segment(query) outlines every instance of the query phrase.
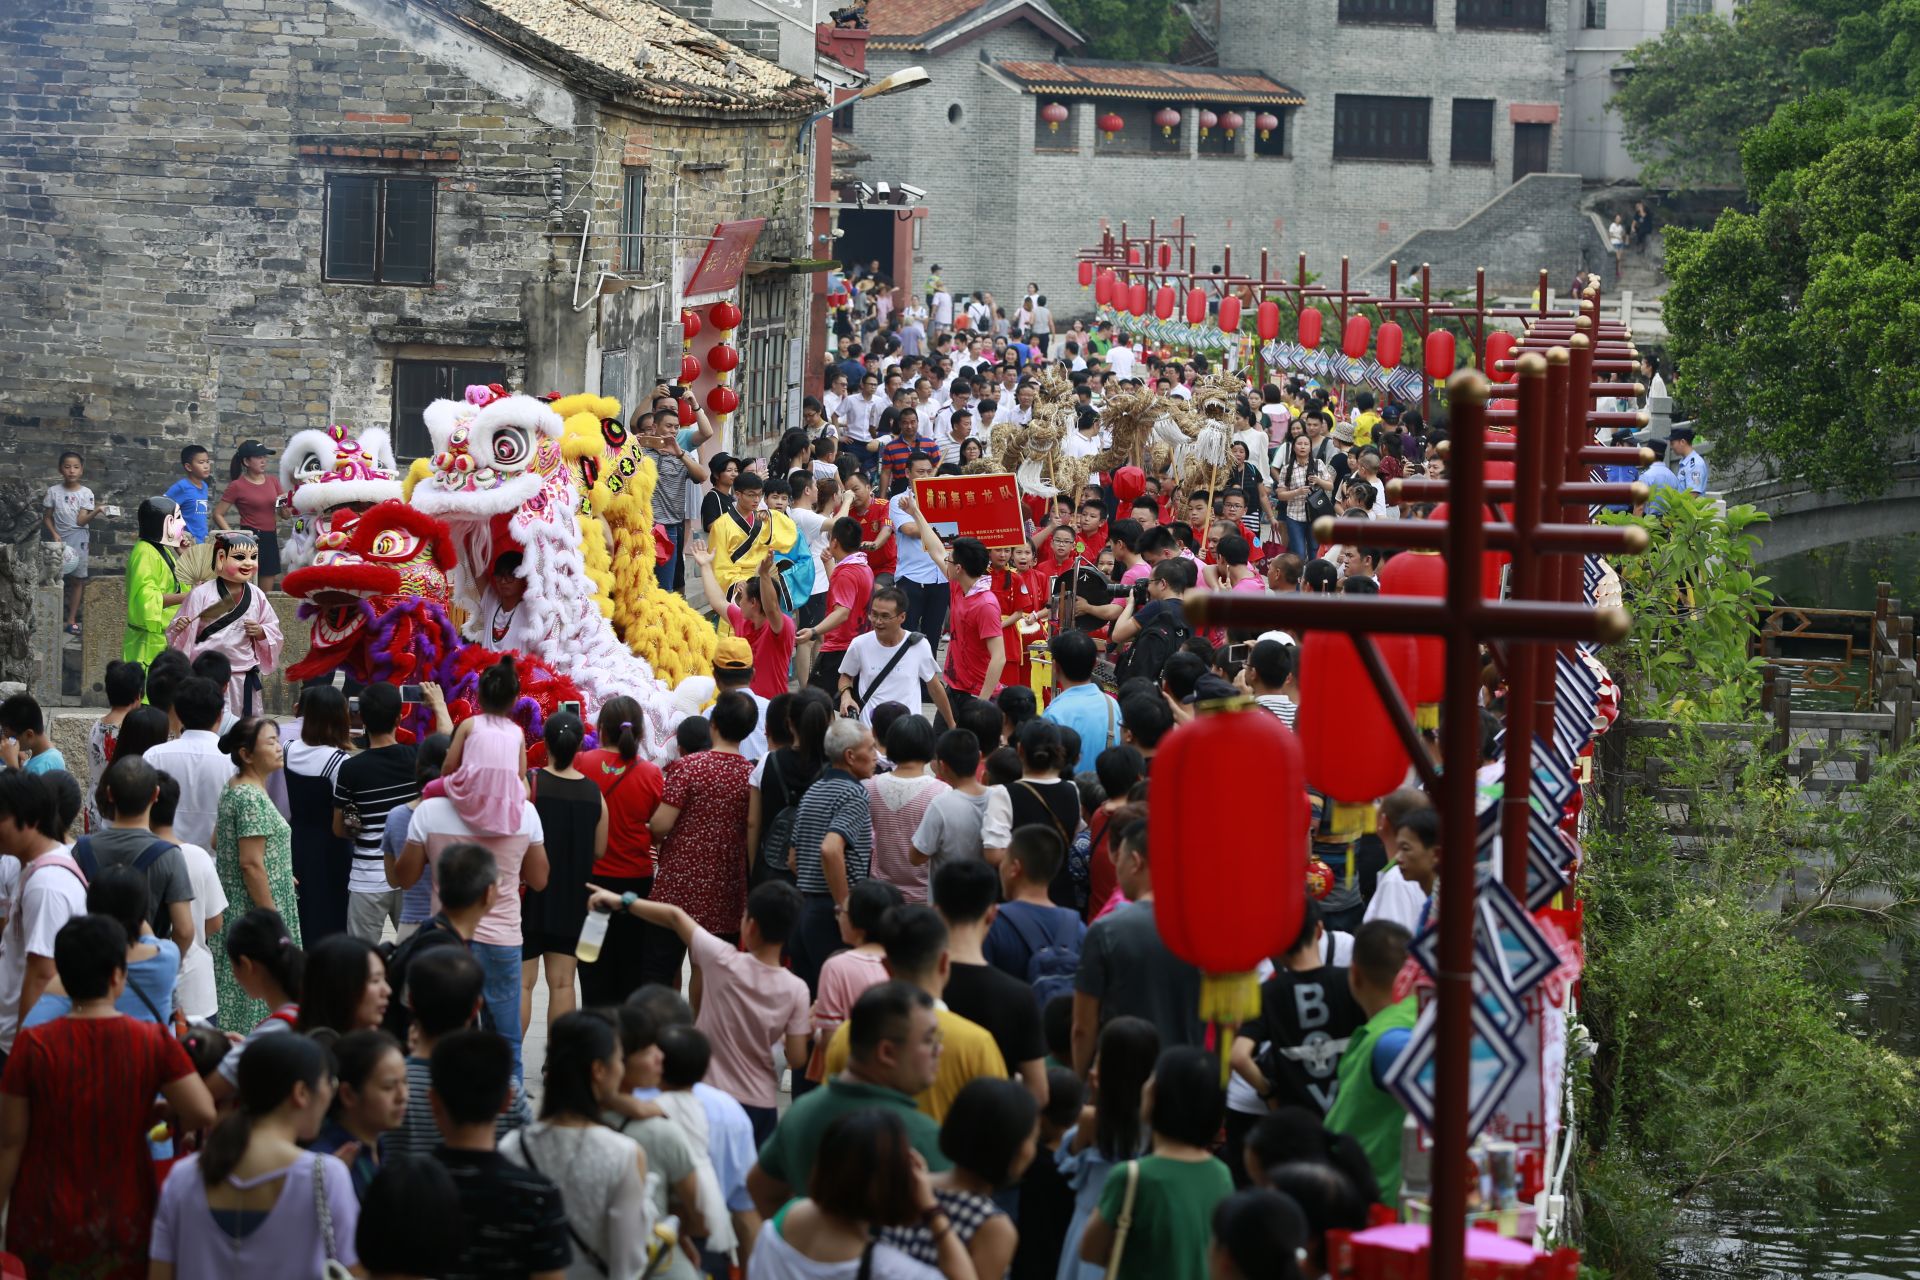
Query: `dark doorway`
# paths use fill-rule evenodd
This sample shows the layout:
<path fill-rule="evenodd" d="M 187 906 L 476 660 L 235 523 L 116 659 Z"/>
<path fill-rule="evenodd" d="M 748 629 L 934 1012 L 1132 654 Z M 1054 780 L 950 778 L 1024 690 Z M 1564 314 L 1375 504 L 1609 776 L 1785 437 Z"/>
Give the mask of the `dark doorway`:
<path fill-rule="evenodd" d="M 839 260 L 850 274 L 877 259 L 884 274 L 891 277 L 895 267 L 895 237 L 897 229 L 903 229 L 908 225 L 898 219 L 893 209 L 880 208 L 861 210 L 842 209 L 839 213 L 839 226 L 844 234 L 835 242 L 831 256 Z"/>
<path fill-rule="evenodd" d="M 1513 180 L 1517 182 L 1529 174 L 1550 171 L 1552 128 L 1551 124 L 1515 124 L 1514 132 Z"/>

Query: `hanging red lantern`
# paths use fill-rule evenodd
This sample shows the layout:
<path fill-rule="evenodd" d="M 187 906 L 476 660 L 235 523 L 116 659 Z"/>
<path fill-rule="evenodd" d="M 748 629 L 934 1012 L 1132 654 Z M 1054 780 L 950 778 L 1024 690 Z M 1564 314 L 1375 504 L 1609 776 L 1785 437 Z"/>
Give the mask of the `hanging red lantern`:
<path fill-rule="evenodd" d="M 1158 246 L 1158 260 L 1160 268 L 1164 271 L 1169 268 L 1172 258 L 1172 245 L 1167 243 L 1163 243 Z"/>
<path fill-rule="evenodd" d="M 1256 315 L 1256 329 L 1262 341 L 1270 342 L 1277 338 L 1280 327 L 1280 314 L 1278 304 L 1272 300 L 1263 300 L 1259 305 Z"/>
<path fill-rule="evenodd" d="M 1202 715 L 1167 735 L 1156 754 L 1149 795 L 1149 841 L 1154 854 L 1154 922 L 1169 951 L 1204 971 L 1200 1015 L 1208 1023 L 1232 1023 L 1256 1014 L 1260 1004 L 1255 966 L 1290 946 L 1304 913 L 1309 807 L 1300 739 L 1275 717 L 1246 708 Z M 1250 760 L 1261 761 L 1264 818 L 1252 832 L 1233 809 L 1214 800 L 1219 778 L 1243 771 Z"/>
<path fill-rule="evenodd" d="M 706 398 L 706 405 L 710 412 L 723 416 L 731 414 L 738 408 L 739 400 L 738 394 L 732 387 L 721 385 L 711 389 Z"/>
<path fill-rule="evenodd" d="M 740 308 L 730 301 L 724 301 L 713 304 L 708 310 L 707 319 L 719 333 L 730 332 L 739 326 L 742 316 Z"/>
<path fill-rule="evenodd" d="M 1124 127 L 1124 119 L 1116 113 L 1109 112 L 1100 116 L 1097 122 L 1098 127 L 1103 134 L 1106 141 L 1112 141 L 1115 134 L 1122 131 Z"/>
<path fill-rule="evenodd" d="M 1514 382 L 1515 375 L 1513 371 L 1499 371 L 1499 363 L 1510 359 L 1517 340 L 1515 335 L 1506 331 L 1496 331 L 1487 335 L 1485 342 L 1485 367 L 1483 371 L 1490 381 L 1497 383 Z"/>
<path fill-rule="evenodd" d="M 690 385 L 700 377 L 700 364 L 698 359 L 690 353 L 683 355 L 678 381 L 683 386 Z"/>
<path fill-rule="evenodd" d="M 1230 111 L 1221 116 L 1220 122 L 1226 136 L 1230 141 L 1244 124 L 1244 117 L 1240 112 Z"/>
<path fill-rule="evenodd" d="M 1129 247 L 1128 252 L 1128 261 L 1130 265 L 1137 266 L 1142 265 L 1143 261 L 1142 252 L 1138 245 Z"/>
<path fill-rule="evenodd" d="M 1429 379 L 1443 380 L 1452 375 L 1456 362 L 1456 341 L 1453 332 L 1438 328 L 1427 335 L 1424 354 L 1424 372 Z"/>
<path fill-rule="evenodd" d="M 1321 341 L 1324 315 L 1317 307 L 1305 307 L 1298 317 L 1297 334 L 1299 346 L 1309 348 L 1317 348 Z"/>
<path fill-rule="evenodd" d="M 1163 137 L 1171 137 L 1173 130 L 1179 126 L 1181 118 L 1178 111 L 1170 107 L 1164 107 L 1154 117 L 1155 121 L 1162 129 Z"/>
<path fill-rule="evenodd" d="M 1375 347 L 1377 361 L 1383 368 L 1392 369 L 1400 365 L 1404 344 L 1402 327 L 1396 322 L 1388 321 L 1381 325 L 1376 336 Z"/>
<path fill-rule="evenodd" d="M 1115 282 L 1114 273 L 1110 270 L 1102 270 L 1095 276 L 1093 284 L 1096 304 L 1100 306 L 1105 306 L 1112 302 Z"/>
<path fill-rule="evenodd" d="M 1186 319 L 1189 324 L 1198 325 L 1205 320 L 1207 313 L 1207 298 L 1204 290 L 1198 287 L 1193 287 L 1187 293 L 1185 307 Z"/>
<path fill-rule="evenodd" d="M 1411 761 L 1349 634 L 1309 630 L 1302 638 L 1298 663 L 1300 696 L 1297 725 L 1306 761 L 1307 784 L 1337 802 L 1369 803 L 1402 785 Z M 1414 662 L 1411 636 L 1378 634 L 1371 636 L 1399 688 L 1408 686 Z"/>
<path fill-rule="evenodd" d="M 696 408 L 691 396 L 681 396 L 676 399 L 676 407 L 678 419 L 681 426 L 693 426 L 697 419 Z"/>
<path fill-rule="evenodd" d="M 1219 117 L 1211 111 L 1203 109 L 1199 112 L 1198 119 L 1200 137 L 1204 139 L 1208 136 L 1211 129 L 1219 123 Z"/>
<path fill-rule="evenodd" d="M 1156 317 L 1163 321 L 1171 319 L 1174 313 L 1176 305 L 1176 297 L 1174 288 L 1169 285 L 1162 285 L 1156 292 L 1154 307 Z"/>
<path fill-rule="evenodd" d="M 1046 122 L 1050 133 L 1057 133 L 1060 125 L 1068 119 L 1070 114 L 1069 109 L 1061 103 L 1055 102 L 1047 104 L 1041 108 L 1040 115 L 1041 119 Z"/>
<path fill-rule="evenodd" d="M 1441 554 L 1433 551 L 1408 550 L 1389 557 L 1380 568 L 1377 579 L 1381 595 L 1444 599 L 1446 594 L 1447 566 Z M 1445 686 L 1445 643 L 1439 636 L 1415 635 L 1411 695 L 1416 707 L 1416 725 L 1421 728 L 1437 728 L 1438 708 Z"/>
<path fill-rule="evenodd" d="M 1234 333 L 1240 328 L 1242 304 L 1237 296 L 1229 294 L 1221 299 L 1219 307 L 1218 326 L 1224 333 Z"/>
<path fill-rule="evenodd" d="M 1255 122 L 1260 141 L 1268 141 L 1271 133 L 1280 126 L 1279 118 L 1268 111 L 1257 114 Z"/>
<path fill-rule="evenodd" d="M 691 309 L 684 309 L 681 314 L 681 319 L 684 339 L 689 342 L 699 335 L 702 329 L 702 323 L 699 314 Z"/>
<path fill-rule="evenodd" d="M 1082 260 L 1077 267 L 1077 276 L 1079 285 L 1084 288 L 1089 286 L 1093 283 L 1094 271 L 1094 264 L 1090 261 Z"/>
<path fill-rule="evenodd" d="M 1346 320 L 1342 341 L 1342 352 L 1351 359 L 1358 359 L 1365 355 L 1368 347 L 1371 328 L 1371 321 L 1365 315 L 1352 315 Z"/>
<path fill-rule="evenodd" d="M 718 373 L 727 373 L 737 368 L 740 362 L 740 354 L 737 348 L 727 343 L 720 343 L 713 346 L 708 352 L 707 361 L 709 368 Z"/>
<path fill-rule="evenodd" d="M 1143 317 L 1147 314 L 1148 304 L 1147 285 L 1143 282 L 1134 282 L 1129 289 L 1130 312 L 1136 316 Z"/>
<path fill-rule="evenodd" d="M 1145 474 L 1141 467 L 1133 466 L 1126 466 L 1116 469 L 1111 478 L 1111 484 L 1115 498 L 1121 503 L 1129 503 L 1145 494 Z"/>

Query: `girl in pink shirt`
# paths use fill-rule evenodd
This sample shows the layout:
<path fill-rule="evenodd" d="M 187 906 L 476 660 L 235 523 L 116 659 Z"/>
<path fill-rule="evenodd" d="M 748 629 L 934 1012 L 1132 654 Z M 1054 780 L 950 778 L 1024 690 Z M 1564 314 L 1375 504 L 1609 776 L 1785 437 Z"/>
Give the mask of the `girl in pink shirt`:
<path fill-rule="evenodd" d="M 455 730 L 440 779 L 425 790 L 422 796 L 445 794 L 464 823 L 477 832 L 492 835 L 507 835 L 519 830 L 523 803 L 528 799 L 525 738 L 518 724 L 509 718 L 521 694 L 512 654 L 506 656 L 480 676 L 478 691 L 480 714 L 461 723 Z"/>
<path fill-rule="evenodd" d="M 825 1050 L 839 1024 L 847 1019 L 855 1002 L 868 988 L 888 980 L 884 959 L 885 948 L 877 936 L 881 919 L 889 908 L 903 904 L 903 897 L 898 888 L 886 882 L 869 878 L 852 886 L 845 910 L 838 917 L 839 932 L 848 949 L 829 958 L 821 970 L 813 1012 L 814 1045 L 805 1077 L 816 1084 L 825 1082 Z"/>

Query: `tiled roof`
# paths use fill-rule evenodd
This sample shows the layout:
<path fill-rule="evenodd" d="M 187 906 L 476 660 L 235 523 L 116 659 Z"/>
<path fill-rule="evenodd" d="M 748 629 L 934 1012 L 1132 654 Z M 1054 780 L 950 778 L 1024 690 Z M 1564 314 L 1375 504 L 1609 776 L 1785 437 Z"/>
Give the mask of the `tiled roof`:
<path fill-rule="evenodd" d="M 1293 89 L 1258 71 L 1121 62 L 1068 61 L 997 61 L 991 65 L 1020 84 L 1027 92 L 1083 96 L 1162 99 L 1172 102 L 1213 102 L 1258 105 L 1303 105 L 1304 97 Z"/>
<path fill-rule="evenodd" d="M 917 50 L 931 48 L 978 25 L 989 27 L 1026 9 L 1023 16 L 1060 43 L 1076 48 L 1085 41 L 1046 0 L 867 0 L 866 12 L 869 34 L 869 48 Z"/>
<path fill-rule="evenodd" d="M 870 38 L 922 35 L 979 9 L 991 0 L 868 0 L 866 15 Z"/>
<path fill-rule="evenodd" d="M 736 113 L 773 110 L 797 115 L 823 105 L 824 100 L 808 81 L 727 42 L 692 21 L 648 0 L 421 0 L 461 22 L 555 64 L 604 91 L 670 109 Z"/>

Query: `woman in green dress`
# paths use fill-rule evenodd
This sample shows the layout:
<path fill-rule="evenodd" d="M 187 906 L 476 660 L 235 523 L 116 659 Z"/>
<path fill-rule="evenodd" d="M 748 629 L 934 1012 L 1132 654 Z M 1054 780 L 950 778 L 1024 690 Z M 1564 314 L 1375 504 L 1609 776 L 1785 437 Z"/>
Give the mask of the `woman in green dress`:
<path fill-rule="evenodd" d="M 139 539 L 129 553 L 126 572 L 127 616 L 122 659 L 146 665 L 166 646 L 166 630 L 185 594 L 178 580 L 175 548 L 185 526 L 176 503 L 162 496 L 144 499 L 137 511 Z"/>
<path fill-rule="evenodd" d="M 277 725 L 263 715 L 241 719 L 219 743 L 235 764 L 236 775 L 221 794 L 213 839 L 217 871 L 229 903 L 228 919 L 237 919 L 252 907 L 262 907 L 280 912 L 295 947 L 301 946 L 292 864 L 290 827 L 266 793 L 265 780 L 282 765 L 282 749 Z M 245 1032 L 273 1011 L 246 993 L 237 980 L 223 943 L 209 938 L 214 959 L 221 1026 Z"/>

